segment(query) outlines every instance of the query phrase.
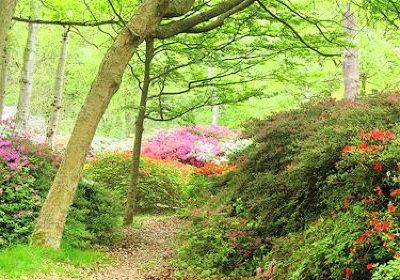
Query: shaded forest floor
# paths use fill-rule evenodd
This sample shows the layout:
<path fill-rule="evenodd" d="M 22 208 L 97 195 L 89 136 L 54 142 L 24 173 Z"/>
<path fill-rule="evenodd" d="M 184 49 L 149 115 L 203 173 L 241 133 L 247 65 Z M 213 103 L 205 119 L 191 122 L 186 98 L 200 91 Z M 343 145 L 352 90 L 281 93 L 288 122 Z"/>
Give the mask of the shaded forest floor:
<path fill-rule="evenodd" d="M 136 221 L 133 229 L 126 230 L 124 242 L 123 242 L 111 250 L 110 254 L 116 261 L 112 266 L 108 267 L 95 269 L 89 273 L 88 278 L 103 280 L 112 280 L 116 279 L 121 280 L 135 279 L 142 280 L 170 280 L 174 279 L 174 272 L 169 262 L 174 255 L 175 251 L 176 234 L 183 222 L 176 217 L 160 216 L 150 216 L 142 220 Z"/>

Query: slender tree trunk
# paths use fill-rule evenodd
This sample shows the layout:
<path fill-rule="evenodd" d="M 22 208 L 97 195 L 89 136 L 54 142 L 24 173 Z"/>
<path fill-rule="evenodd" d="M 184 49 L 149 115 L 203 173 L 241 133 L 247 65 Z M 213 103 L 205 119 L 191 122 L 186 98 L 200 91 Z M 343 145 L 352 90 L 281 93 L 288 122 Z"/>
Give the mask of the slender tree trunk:
<path fill-rule="evenodd" d="M 6 46 L 3 53 L 3 57 L 0 61 L 1 62 L 0 69 L 0 122 L 2 121 L 2 117 L 4 108 L 4 100 L 6 95 L 6 91 L 8 74 L 9 54 L 9 52 Z"/>
<path fill-rule="evenodd" d="M 345 47 L 344 52 L 344 60 L 343 64 L 344 78 L 344 86 L 345 90 L 344 94 L 344 98 L 350 101 L 356 101 L 359 93 L 359 68 L 358 53 L 358 49 L 350 46 L 351 47 Z M 354 16 L 350 9 L 350 5 L 348 3 L 346 11 L 343 16 L 343 27 L 347 35 L 348 40 L 351 45 L 355 42 L 356 34 L 356 25 Z"/>
<path fill-rule="evenodd" d="M 26 130 L 27 124 L 29 118 L 30 112 L 30 104 L 32 93 L 33 85 L 34 63 L 35 65 L 37 42 L 38 41 L 39 25 L 30 23 L 29 22 L 28 29 L 28 36 L 26 46 L 24 52 L 23 62 L 23 66 L 21 74 L 20 91 L 16 117 L 16 127 L 22 130 Z M 34 18 L 38 18 L 39 4 L 33 0 L 31 10 Z"/>
<path fill-rule="evenodd" d="M 47 129 L 46 138 L 46 143 L 51 147 L 53 147 L 55 134 L 59 124 L 60 112 L 62 105 L 62 98 L 64 90 L 65 72 L 67 57 L 68 44 L 69 28 L 65 26 L 64 31 L 62 38 L 62 43 L 57 71 L 56 76 L 54 88 L 54 99 L 51 105 L 51 111 Z"/>
<path fill-rule="evenodd" d="M 5 91 L 7 78 L 9 54 L 7 50 L 7 35 L 10 27 L 12 16 L 13 16 L 16 4 L 16 0 L 1 0 L 0 3 L 0 121 L 3 113 Z"/>
<path fill-rule="evenodd" d="M 127 198 L 127 202 L 124 220 L 124 225 L 131 225 L 133 221 L 133 218 L 135 211 L 138 189 L 140 174 L 139 167 L 140 169 L 140 161 L 142 140 L 143 136 L 145 115 L 146 111 L 147 99 L 149 91 L 150 83 L 151 62 L 154 56 L 154 52 L 153 39 L 146 40 L 146 49 L 145 68 L 144 73 L 143 86 L 142 90 L 139 110 L 135 125 L 135 133 L 133 149 L 132 160 L 131 179 L 128 191 Z"/>
<path fill-rule="evenodd" d="M 132 112 L 131 112 L 127 110 L 125 113 L 125 122 L 126 126 L 125 135 L 127 138 L 131 137 L 132 134 L 134 129 L 134 120 Z"/>
<path fill-rule="evenodd" d="M 365 96 L 367 93 L 367 85 L 368 77 L 367 73 L 363 73 L 360 75 L 361 83 L 361 90 L 360 94 L 361 96 Z"/>
<path fill-rule="evenodd" d="M 219 106 L 218 105 L 214 105 L 213 107 L 212 105 L 212 120 L 211 124 L 214 125 L 218 125 L 219 110 Z M 213 66 L 209 66 L 208 69 L 208 76 L 210 79 L 214 78 L 214 68 Z M 216 97 L 216 94 L 212 91 L 214 91 L 214 87 L 212 84 L 211 88 L 211 92 L 213 101 L 215 101 Z"/>
<path fill-rule="evenodd" d="M 73 201 L 83 166 L 98 124 L 112 97 L 119 87 L 125 70 L 129 61 L 139 45 L 148 37 L 154 34 L 165 14 L 171 12 L 171 1 L 165 0 L 145 0 L 138 8 L 136 12 L 124 28 L 120 31 L 112 45 L 104 57 L 90 91 L 80 112 L 66 149 L 65 155 L 43 206 L 32 237 L 32 244 L 55 248 L 59 248 L 64 227 L 69 208 Z"/>

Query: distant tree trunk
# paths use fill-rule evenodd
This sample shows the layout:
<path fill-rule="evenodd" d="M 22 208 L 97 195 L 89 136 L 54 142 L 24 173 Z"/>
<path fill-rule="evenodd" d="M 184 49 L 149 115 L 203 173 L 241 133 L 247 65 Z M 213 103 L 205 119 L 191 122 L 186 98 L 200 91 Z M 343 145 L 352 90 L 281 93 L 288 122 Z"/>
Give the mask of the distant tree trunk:
<path fill-rule="evenodd" d="M 351 101 L 355 101 L 357 99 L 359 91 L 359 71 L 358 50 L 357 48 L 351 46 L 345 47 L 344 54 L 343 70 L 344 72 L 344 87 L 345 91 L 344 94 L 344 98 Z M 356 36 L 356 25 L 354 16 L 351 10 L 349 3 L 343 16 L 343 27 L 347 35 L 348 40 L 350 44 L 354 43 Z"/>
<path fill-rule="evenodd" d="M 367 93 L 367 85 L 368 77 L 367 73 L 363 73 L 360 75 L 361 83 L 361 90 L 360 94 L 361 96 L 365 96 Z"/>
<path fill-rule="evenodd" d="M 130 110 L 126 110 L 125 113 L 125 122 L 126 126 L 125 133 L 126 138 L 132 137 L 131 136 L 134 130 L 134 120 L 132 112 Z"/>
<path fill-rule="evenodd" d="M 128 191 L 127 198 L 127 203 L 125 213 L 124 221 L 124 225 L 131 225 L 133 221 L 133 217 L 135 212 L 138 189 L 140 174 L 140 164 L 141 148 L 144 128 L 144 124 L 146 109 L 148 95 L 149 91 L 150 83 L 151 62 L 153 58 L 154 54 L 154 48 L 152 39 L 146 41 L 146 51 L 145 66 L 143 84 L 141 95 L 140 105 L 135 125 L 135 133 L 133 149 L 132 160 L 131 179 Z"/>
<path fill-rule="evenodd" d="M 28 28 L 28 36 L 26 46 L 24 52 L 23 62 L 23 66 L 21 74 L 20 91 L 16 117 L 16 127 L 22 130 L 26 130 L 29 117 L 30 113 L 30 103 L 32 94 L 33 82 L 34 67 L 36 56 L 36 51 L 38 38 L 39 26 L 38 24 L 29 23 Z M 39 4 L 33 0 L 31 10 L 34 16 L 34 18 L 38 18 Z"/>
<path fill-rule="evenodd" d="M 13 16 L 16 4 L 16 0 L 1 0 L 0 3 L 0 121 L 2 116 L 4 105 L 4 100 L 6 84 L 7 78 L 9 54 L 7 51 L 7 35 L 10 27 L 12 16 Z"/>
<path fill-rule="evenodd" d="M 212 120 L 211 124 L 214 125 L 218 125 L 219 110 L 219 106 L 218 105 L 214 105 L 213 107 L 212 105 Z M 214 79 L 214 68 L 213 66 L 209 66 L 208 69 L 208 78 L 212 79 L 213 77 Z M 216 97 L 215 93 L 214 92 L 214 87 L 215 86 L 211 85 L 211 91 L 213 103 L 215 101 Z"/>
<path fill-rule="evenodd" d="M 60 112 L 62 105 L 62 99 L 64 88 L 65 72 L 67 57 L 68 44 L 69 28 L 65 26 L 64 31 L 62 38 L 62 43 L 58 65 L 57 70 L 55 81 L 54 90 L 54 99 L 51 105 L 51 111 L 47 129 L 46 138 L 46 143 L 51 147 L 53 147 L 55 134 L 59 124 Z"/>
<path fill-rule="evenodd" d="M 6 95 L 6 91 L 8 74 L 9 55 L 9 51 L 5 48 L 3 53 L 3 57 L 0 61 L 1 62 L 0 69 L 0 122 L 2 121 L 2 117 L 4 108 L 4 100 Z"/>
<path fill-rule="evenodd" d="M 36 245 L 55 248 L 59 248 L 64 227 L 69 208 L 73 201 L 83 166 L 98 124 L 112 97 L 119 87 L 127 65 L 137 48 L 146 38 L 155 33 L 163 17 L 168 13 L 174 12 L 171 6 L 171 1 L 161 0 L 144 0 L 130 20 L 118 34 L 104 57 L 90 91 L 79 114 L 60 167 L 56 175 L 40 214 L 32 238 L 32 243 Z M 192 5 L 187 5 L 189 10 Z M 188 11 L 182 10 L 183 14 Z"/>

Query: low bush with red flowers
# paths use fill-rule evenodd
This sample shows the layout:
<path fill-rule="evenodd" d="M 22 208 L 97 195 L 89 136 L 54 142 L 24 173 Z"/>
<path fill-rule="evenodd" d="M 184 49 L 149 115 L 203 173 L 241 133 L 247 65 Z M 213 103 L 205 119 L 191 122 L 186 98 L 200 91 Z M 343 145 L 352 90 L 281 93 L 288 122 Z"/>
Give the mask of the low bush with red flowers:
<path fill-rule="evenodd" d="M 263 279 L 346 279 L 357 280 L 378 279 L 376 275 L 393 275 L 390 270 L 398 266 L 399 228 L 400 197 L 399 172 L 400 147 L 398 136 L 400 131 L 396 126 L 400 119 L 400 93 L 389 93 L 366 97 L 357 103 L 329 100 L 319 101 L 289 112 L 277 114 L 264 121 L 256 120 L 249 124 L 246 134 L 256 143 L 238 158 L 238 167 L 213 185 L 222 191 L 218 196 L 220 200 L 214 205 L 226 204 L 224 216 L 232 219 L 242 217 L 253 222 L 253 230 L 271 250 L 262 257 L 256 254 L 251 263 L 243 261 L 243 271 L 239 261 L 234 268 L 225 266 L 221 271 L 215 262 L 212 269 L 198 261 L 192 269 L 197 271 L 214 269 L 220 273 L 246 276 L 257 275 Z M 194 248 L 191 254 L 199 260 L 209 258 L 207 253 L 199 254 Z M 231 208 L 240 199 L 242 210 L 240 216 Z M 227 263 L 238 256 L 223 254 Z M 192 238 L 202 240 L 200 233 L 194 232 Z M 214 248 L 207 248 L 211 251 L 222 250 L 225 246 Z"/>
<path fill-rule="evenodd" d="M 348 262 L 345 275 L 346 279 L 369 279 L 374 272 L 375 268 L 400 257 L 399 237 L 400 217 L 398 210 L 400 189 L 400 137 L 394 131 L 375 129 L 367 132 L 361 132 L 351 145 L 345 147 L 342 154 L 344 159 L 340 164 L 340 168 L 355 176 L 363 172 L 367 174 L 369 181 L 365 182 L 365 187 L 349 194 L 351 198 L 346 201 L 346 208 L 351 204 L 361 203 L 367 217 L 364 230 L 354 241 L 349 249 Z"/>

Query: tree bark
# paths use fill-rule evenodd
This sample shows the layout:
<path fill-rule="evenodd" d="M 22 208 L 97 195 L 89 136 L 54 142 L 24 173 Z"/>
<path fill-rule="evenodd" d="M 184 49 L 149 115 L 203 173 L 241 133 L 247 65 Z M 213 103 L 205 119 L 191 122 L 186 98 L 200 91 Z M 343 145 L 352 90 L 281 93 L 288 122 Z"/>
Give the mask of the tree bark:
<path fill-rule="evenodd" d="M 54 99 L 51 105 L 51 111 L 47 129 L 46 138 L 46 143 L 51 147 L 53 147 L 55 134 L 59 124 L 60 113 L 62 106 L 62 98 L 64 90 L 65 72 L 66 67 L 68 44 L 69 28 L 65 26 L 62 38 L 62 43 L 57 71 L 55 80 L 54 91 Z"/>
<path fill-rule="evenodd" d="M 6 95 L 6 91 L 8 74 L 8 67 L 10 56 L 9 57 L 9 52 L 5 46 L 2 59 L 0 61 L 1 62 L 0 69 L 0 122 L 2 121 L 2 117 L 4 108 L 4 100 Z"/>
<path fill-rule="evenodd" d="M 166 0 L 145 0 L 139 7 L 125 27 L 120 31 L 112 45 L 104 57 L 90 91 L 80 112 L 66 149 L 65 155 L 43 206 L 32 237 L 32 243 L 36 245 L 55 248 L 59 248 L 64 227 L 69 208 L 73 201 L 83 166 L 98 124 L 112 97 L 119 87 L 127 65 L 139 45 L 157 29 L 162 19 L 166 13 L 171 14 L 170 1 Z"/>
<path fill-rule="evenodd" d="M 36 51 L 38 38 L 39 26 L 38 24 L 29 23 L 28 30 L 28 36 L 26 46 L 24 52 L 23 62 L 23 66 L 21 74 L 20 89 L 19 101 L 18 102 L 16 118 L 16 127 L 21 130 L 26 130 L 27 124 L 29 118 L 30 112 L 30 103 L 32 94 L 33 84 L 33 79 L 34 67 L 36 56 Z M 38 18 L 39 4 L 33 0 L 31 10 L 34 18 Z"/>
<path fill-rule="evenodd" d="M 154 48 L 152 39 L 146 41 L 146 51 L 145 66 L 143 84 L 141 95 L 140 105 L 135 125 L 135 133 L 132 157 L 131 179 L 128 191 L 127 198 L 127 203 L 125 212 L 124 223 L 125 226 L 131 225 L 133 221 L 133 217 L 135 212 L 138 189 L 139 182 L 140 176 L 140 163 L 141 149 L 144 127 L 144 123 L 146 111 L 147 99 L 149 91 L 150 84 L 151 64 L 154 54 Z"/>
<path fill-rule="evenodd" d="M 12 17 L 14 13 L 16 2 L 15 0 L 2 0 L 0 3 L 0 121 L 2 116 L 4 105 L 4 99 L 6 87 L 8 65 L 9 55 L 7 51 L 7 36 L 10 26 Z"/>
<path fill-rule="evenodd" d="M 124 115 L 125 117 L 125 126 L 126 124 L 125 130 L 125 134 L 126 138 L 130 138 L 134 131 L 134 123 L 135 121 L 132 112 L 131 112 L 128 110 L 127 109 Z"/>
<path fill-rule="evenodd" d="M 1 0 L 0 3 L 0 60 L 4 60 L 4 52 L 6 45 L 6 40 L 8 32 L 10 27 L 12 16 L 13 16 L 16 4 L 16 0 Z"/>
<path fill-rule="evenodd" d="M 219 111 L 219 107 L 218 105 L 214 105 L 213 107 L 212 105 L 212 120 L 211 124 L 217 126 L 218 124 Z M 208 76 L 210 79 L 214 78 L 214 68 L 213 66 L 209 66 L 208 69 Z M 212 98 L 213 102 L 216 98 L 216 94 L 214 92 L 214 85 L 211 85 L 211 90 Z"/>
<path fill-rule="evenodd" d="M 349 47 L 345 47 L 344 52 L 343 72 L 344 76 L 344 98 L 352 102 L 356 101 L 359 93 L 359 72 L 358 49 L 350 46 Z M 346 11 L 343 16 L 343 28 L 347 34 L 347 38 L 350 44 L 354 43 L 356 36 L 356 25 L 354 16 L 350 8 L 350 4 L 348 4 Z"/>

